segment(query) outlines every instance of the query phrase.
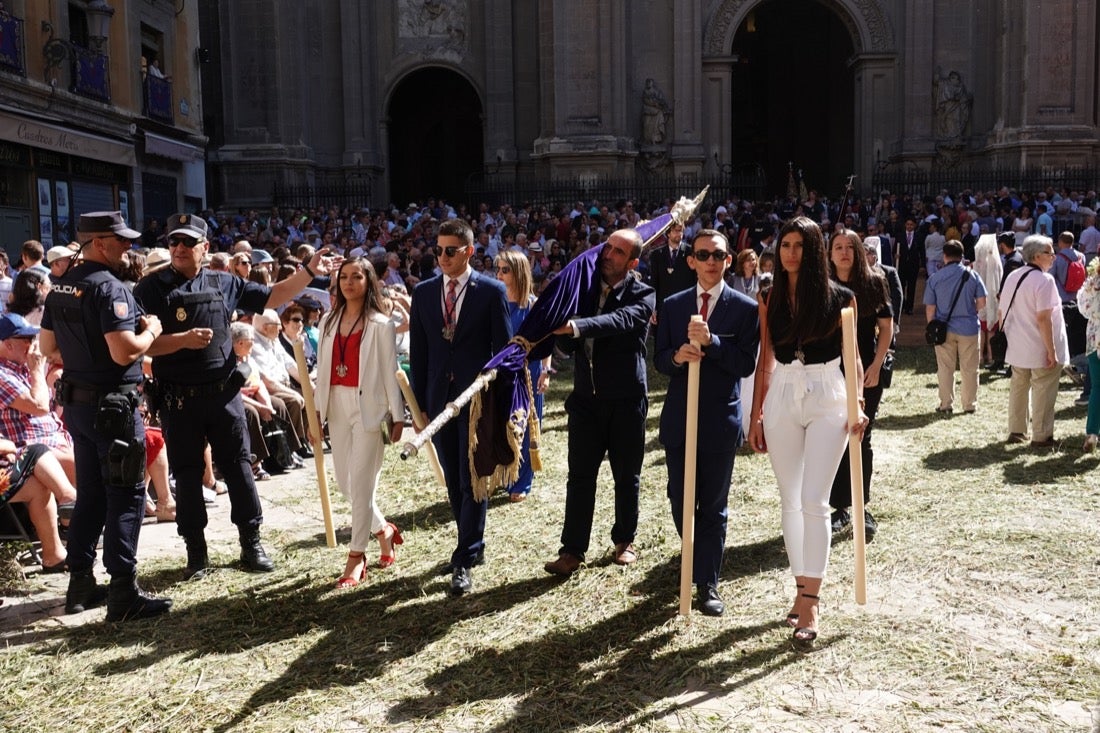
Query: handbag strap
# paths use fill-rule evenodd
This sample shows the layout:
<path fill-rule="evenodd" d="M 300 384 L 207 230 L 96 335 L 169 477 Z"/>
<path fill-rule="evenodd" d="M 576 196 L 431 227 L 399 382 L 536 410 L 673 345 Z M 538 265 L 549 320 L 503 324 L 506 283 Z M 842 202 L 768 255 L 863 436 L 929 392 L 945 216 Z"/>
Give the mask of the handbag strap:
<path fill-rule="evenodd" d="M 1023 281 L 1026 277 L 1039 268 L 1029 265 L 1027 272 L 1022 275 L 1014 289 L 1013 294 L 1008 307 L 1005 312 L 1000 321 L 1000 326 L 1002 330 L 1008 315 L 1014 303 L 1016 296 Z"/>
<path fill-rule="evenodd" d="M 956 289 L 949 309 L 947 313 L 946 320 L 949 321 L 959 298 L 963 287 L 970 276 L 971 270 L 968 268 L 964 268 L 964 273 Z"/>

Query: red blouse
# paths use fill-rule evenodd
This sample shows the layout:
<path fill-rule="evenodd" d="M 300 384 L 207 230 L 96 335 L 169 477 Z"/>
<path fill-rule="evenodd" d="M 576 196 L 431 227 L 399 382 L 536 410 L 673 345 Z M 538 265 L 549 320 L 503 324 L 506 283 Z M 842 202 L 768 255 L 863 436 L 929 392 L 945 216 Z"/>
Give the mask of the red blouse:
<path fill-rule="evenodd" d="M 364 330 L 359 330 L 346 337 L 337 333 L 334 339 L 332 354 L 332 366 L 330 376 L 330 385 L 355 387 L 359 387 L 359 379 L 360 346 Z"/>

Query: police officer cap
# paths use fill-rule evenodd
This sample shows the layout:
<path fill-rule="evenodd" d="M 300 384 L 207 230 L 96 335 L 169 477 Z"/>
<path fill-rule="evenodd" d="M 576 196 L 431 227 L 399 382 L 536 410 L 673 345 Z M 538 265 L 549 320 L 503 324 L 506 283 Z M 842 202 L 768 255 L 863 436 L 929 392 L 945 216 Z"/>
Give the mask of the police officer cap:
<path fill-rule="evenodd" d="M 126 224 L 120 211 L 104 211 L 84 214 L 80 216 L 77 229 L 78 235 L 91 235 L 112 234 L 128 240 L 133 240 L 141 238 L 141 233 L 130 228 Z"/>
<path fill-rule="evenodd" d="M 252 251 L 252 261 L 253 265 L 273 263 L 275 261 L 272 255 L 264 249 L 257 249 Z"/>
<path fill-rule="evenodd" d="M 31 338 L 38 334 L 40 329 L 27 321 L 20 315 L 13 313 L 5 313 L 0 318 L 0 342 L 12 338 Z"/>
<path fill-rule="evenodd" d="M 195 215 L 180 213 L 171 216 L 168 221 L 168 225 L 173 228 L 168 232 L 168 236 L 172 236 L 178 234 L 182 234 L 197 239 L 206 239 L 208 235 L 208 225 L 202 217 Z"/>

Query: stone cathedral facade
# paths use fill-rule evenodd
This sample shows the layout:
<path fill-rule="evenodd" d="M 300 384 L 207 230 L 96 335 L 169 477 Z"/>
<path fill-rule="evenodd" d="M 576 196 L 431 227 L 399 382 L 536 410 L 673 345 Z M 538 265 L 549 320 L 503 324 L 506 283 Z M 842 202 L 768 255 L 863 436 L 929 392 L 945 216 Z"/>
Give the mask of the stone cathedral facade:
<path fill-rule="evenodd" d="M 639 176 L 714 175 L 747 167 L 760 171 L 778 194 L 796 166 L 810 185 L 835 194 L 850 174 L 865 182 L 887 167 L 1048 169 L 1100 165 L 1100 18 L 1093 0 L 619 0 L 200 0 L 201 44 L 212 52 L 203 76 L 211 202 L 231 207 L 267 205 L 274 186 L 334 186 L 366 180 L 374 207 L 437 194 L 460 199 L 465 186 L 487 176 L 629 178 Z"/>

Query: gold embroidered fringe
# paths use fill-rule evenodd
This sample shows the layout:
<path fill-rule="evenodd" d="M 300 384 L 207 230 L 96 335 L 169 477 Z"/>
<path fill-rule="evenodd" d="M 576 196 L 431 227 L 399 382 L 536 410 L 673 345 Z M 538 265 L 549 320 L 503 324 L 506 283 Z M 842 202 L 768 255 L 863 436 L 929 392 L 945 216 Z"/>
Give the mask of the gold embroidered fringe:
<path fill-rule="evenodd" d="M 514 457 L 510 463 L 496 466 L 488 476 L 478 476 L 475 466 L 474 457 L 478 443 L 476 427 L 482 412 L 482 393 L 478 392 L 473 397 L 470 404 L 468 460 L 470 465 L 472 492 L 475 501 L 481 501 L 490 497 L 496 488 L 509 486 L 517 480 L 521 461 L 522 434 L 517 426 L 522 424 L 526 421 L 531 432 L 531 447 L 530 451 L 532 468 L 537 471 L 542 469 L 538 453 L 538 447 L 540 436 L 537 417 L 537 412 L 533 409 L 534 403 L 530 374 L 525 358 L 523 372 L 531 408 L 524 416 L 520 411 L 510 416 L 506 436 Z M 520 345 L 527 355 L 538 342 L 533 343 L 523 337 L 515 336 L 508 342 Z"/>

